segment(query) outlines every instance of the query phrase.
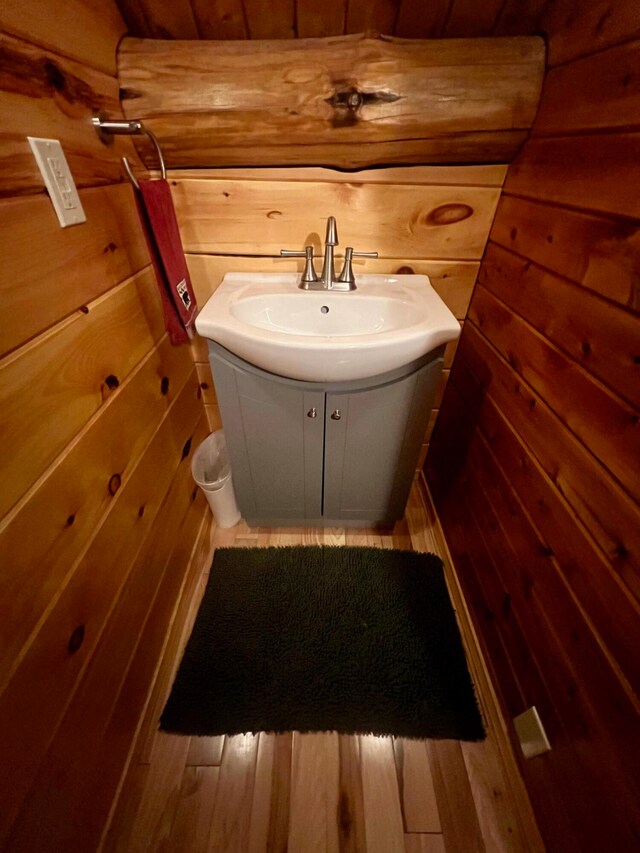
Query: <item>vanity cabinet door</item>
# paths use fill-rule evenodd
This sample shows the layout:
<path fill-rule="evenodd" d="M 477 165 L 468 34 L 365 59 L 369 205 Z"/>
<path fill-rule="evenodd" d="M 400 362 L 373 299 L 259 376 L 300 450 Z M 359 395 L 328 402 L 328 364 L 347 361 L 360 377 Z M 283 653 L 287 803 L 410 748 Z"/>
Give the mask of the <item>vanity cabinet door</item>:
<path fill-rule="evenodd" d="M 257 519 L 283 522 L 289 519 L 311 518 L 317 519 L 321 516 L 324 418 L 325 395 L 322 390 L 310 390 L 298 387 L 295 383 L 275 381 L 238 366 L 223 358 L 213 356 L 211 360 L 219 405 L 223 415 L 225 436 L 231 459 L 232 472 L 239 509 L 249 523 Z"/>
<path fill-rule="evenodd" d="M 340 520 L 374 519 L 390 524 L 403 515 L 428 417 L 432 406 L 442 366 L 442 359 L 438 358 L 403 379 L 362 391 L 327 394 L 325 421 L 325 469 L 323 514 L 327 519 Z"/>

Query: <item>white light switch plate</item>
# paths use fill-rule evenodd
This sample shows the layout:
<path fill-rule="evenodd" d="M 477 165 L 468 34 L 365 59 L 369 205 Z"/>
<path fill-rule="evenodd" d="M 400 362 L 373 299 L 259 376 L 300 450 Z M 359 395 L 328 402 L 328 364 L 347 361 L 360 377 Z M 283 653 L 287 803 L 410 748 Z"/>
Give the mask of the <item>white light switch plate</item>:
<path fill-rule="evenodd" d="M 59 220 L 61 226 L 65 227 L 86 221 L 86 216 L 82 207 L 74 181 L 59 140 L 41 138 L 27 137 Z"/>
<path fill-rule="evenodd" d="M 528 759 L 545 753 L 551 750 L 550 744 L 545 732 L 536 707 L 532 706 L 524 712 L 513 719 L 514 725 L 522 750 L 524 757 Z"/>

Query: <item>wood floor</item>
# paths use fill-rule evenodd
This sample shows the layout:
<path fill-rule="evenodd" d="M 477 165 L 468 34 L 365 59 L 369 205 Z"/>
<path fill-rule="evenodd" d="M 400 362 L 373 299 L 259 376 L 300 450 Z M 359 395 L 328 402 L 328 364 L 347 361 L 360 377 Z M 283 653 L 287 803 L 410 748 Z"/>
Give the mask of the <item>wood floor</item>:
<path fill-rule="evenodd" d="M 357 544 L 434 551 L 446 558 L 435 519 L 415 486 L 404 519 L 389 536 L 370 530 L 250 529 L 242 523 L 230 531 L 215 530 L 202 549 L 203 574 L 187 587 L 167 644 L 147 713 L 102 849 L 103 853 L 141 853 L 145 851 L 182 851 L 188 853 L 472 853 L 507 851 L 539 851 L 543 849 L 487 684 L 482 675 L 477 649 L 469 647 L 472 638 L 450 577 L 449 582 L 488 727 L 488 739 L 480 744 L 445 741 L 415 741 L 382 737 L 300 733 L 244 735 L 222 738 L 188 738 L 157 732 L 157 721 L 198 606 L 214 548 L 301 544 Z"/>

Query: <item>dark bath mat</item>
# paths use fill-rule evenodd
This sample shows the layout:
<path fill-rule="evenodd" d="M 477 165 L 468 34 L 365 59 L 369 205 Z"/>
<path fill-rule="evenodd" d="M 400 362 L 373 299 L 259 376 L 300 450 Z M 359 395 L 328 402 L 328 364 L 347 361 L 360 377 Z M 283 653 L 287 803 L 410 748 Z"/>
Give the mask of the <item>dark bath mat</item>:
<path fill-rule="evenodd" d="M 163 731 L 193 735 L 215 735 L 265 731 L 330 731 L 426 738 L 481 740 L 484 733 L 440 559 L 434 555 L 372 548 L 314 547 L 229 548 L 216 551 L 207 588 L 161 721 Z"/>

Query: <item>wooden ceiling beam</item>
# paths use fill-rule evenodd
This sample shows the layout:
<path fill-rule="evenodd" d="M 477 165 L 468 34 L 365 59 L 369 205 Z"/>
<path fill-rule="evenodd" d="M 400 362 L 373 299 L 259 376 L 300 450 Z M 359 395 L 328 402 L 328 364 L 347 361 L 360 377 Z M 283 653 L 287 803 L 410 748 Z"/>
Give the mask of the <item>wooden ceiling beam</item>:
<path fill-rule="evenodd" d="M 544 43 L 538 38 L 422 41 L 354 35 L 322 39 L 227 42 L 189 42 L 124 39 L 118 56 L 123 111 L 128 118 L 140 118 L 159 138 L 169 167 L 319 165 L 348 168 L 407 163 L 509 162 L 525 139 L 536 112 L 544 70 Z M 151 167 L 155 161 L 140 141 L 143 156 Z"/>

